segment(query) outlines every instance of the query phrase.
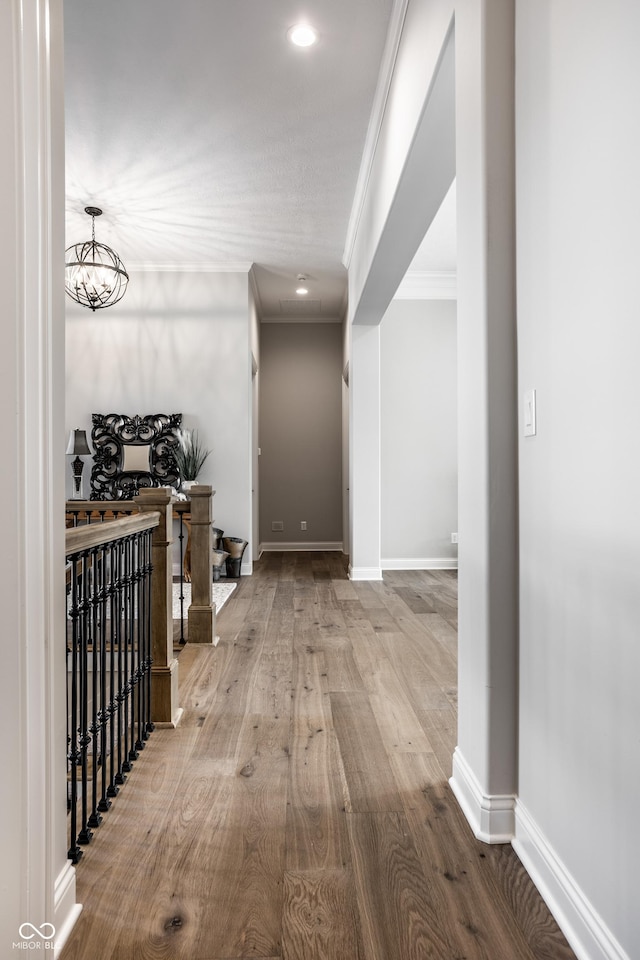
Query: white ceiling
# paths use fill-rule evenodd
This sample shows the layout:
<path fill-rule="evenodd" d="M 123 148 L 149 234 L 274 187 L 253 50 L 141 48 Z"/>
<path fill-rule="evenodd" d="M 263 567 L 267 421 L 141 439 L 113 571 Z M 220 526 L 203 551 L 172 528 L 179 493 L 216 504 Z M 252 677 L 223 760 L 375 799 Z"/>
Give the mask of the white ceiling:
<path fill-rule="evenodd" d="M 342 316 L 346 293 L 346 275 L 341 258 L 393 0 L 177 0 L 65 0 L 67 245 L 88 238 L 91 222 L 83 211 L 86 204 L 101 206 L 105 214 L 96 222 L 97 239 L 114 247 L 126 265 L 234 265 L 254 263 L 263 314 L 280 315 L 282 301 L 295 299 L 295 278 L 300 272 L 308 276 L 309 299 L 319 301 L 318 316 Z M 306 16 L 320 32 L 320 43 L 309 49 L 294 48 L 285 39 L 289 27 Z"/>

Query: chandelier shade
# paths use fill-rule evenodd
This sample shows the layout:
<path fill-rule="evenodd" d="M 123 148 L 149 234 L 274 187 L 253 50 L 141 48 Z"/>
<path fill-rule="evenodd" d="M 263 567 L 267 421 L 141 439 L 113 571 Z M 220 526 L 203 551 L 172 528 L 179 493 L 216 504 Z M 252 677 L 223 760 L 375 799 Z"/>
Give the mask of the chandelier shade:
<path fill-rule="evenodd" d="M 86 207 L 84 211 L 92 217 L 92 239 L 69 247 L 65 252 L 65 288 L 67 293 L 74 301 L 94 311 L 117 303 L 125 294 L 129 279 L 128 273 L 116 252 L 109 247 L 95 240 L 95 217 L 101 215 L 102 209 L 95 207 Z"/>

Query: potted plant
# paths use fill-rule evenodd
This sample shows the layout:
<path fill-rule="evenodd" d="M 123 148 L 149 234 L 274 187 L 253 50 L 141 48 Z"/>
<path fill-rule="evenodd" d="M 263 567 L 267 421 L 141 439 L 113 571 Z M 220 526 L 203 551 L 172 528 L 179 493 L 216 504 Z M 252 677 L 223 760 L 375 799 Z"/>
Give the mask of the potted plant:
<path fill-rule="evenodd" d="M 203 446 L 198 436 L 197 429 L 183 429 L 176 430 L 177 443 L 173 450 L 173 454 L 180 478 L 181 489 L 188 489 L 196 481 L 200 471 L 211 451 Z"/>

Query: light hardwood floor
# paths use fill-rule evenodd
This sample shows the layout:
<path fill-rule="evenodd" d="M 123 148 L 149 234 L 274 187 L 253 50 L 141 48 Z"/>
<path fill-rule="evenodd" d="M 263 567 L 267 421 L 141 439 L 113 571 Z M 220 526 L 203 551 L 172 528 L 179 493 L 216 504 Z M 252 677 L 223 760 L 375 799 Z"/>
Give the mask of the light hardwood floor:
<path fill-rule="evenodd" d="M 382 583 L 349 583 L 341 554 L 265 554 L 251 578 L 244 578 L 216 621 L 221 643 L 214 649 L 186 645 L 180 654 L 181 701 L 186 710 L 178 730 L 156 730 L 78 867 L 78 894 L 85 907 L 61 957 L 67 960 L 326 960 L 571 960 L 573 955 L 510 846 L 488 847 L 473 838 L 447 784 L 456 732 L 456 575 L 448 571 L 387 573 Z"/>

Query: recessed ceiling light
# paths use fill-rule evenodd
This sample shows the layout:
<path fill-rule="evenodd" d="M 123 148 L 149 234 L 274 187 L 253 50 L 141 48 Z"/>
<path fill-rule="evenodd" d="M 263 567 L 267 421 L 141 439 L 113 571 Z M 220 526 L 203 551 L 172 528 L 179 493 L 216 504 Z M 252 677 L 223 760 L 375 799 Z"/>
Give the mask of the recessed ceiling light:
<path fill-rule="evenodd" d="M 294 25 L 290 28 L 287 35 L 290 42 L 297 46 L 304 47 L 310 46 L 317 42 L 318 36 L 317 31 L 309 25 L 304 23 Z"/>
<path fill-rule="evenodd" d="M 303 296 L 308 294 L 308 289 L 306 286 L 306 277 L 303 275 L 298 275 L 297 280 L 299 285 L 296 289 L 296 294 Z"/>

